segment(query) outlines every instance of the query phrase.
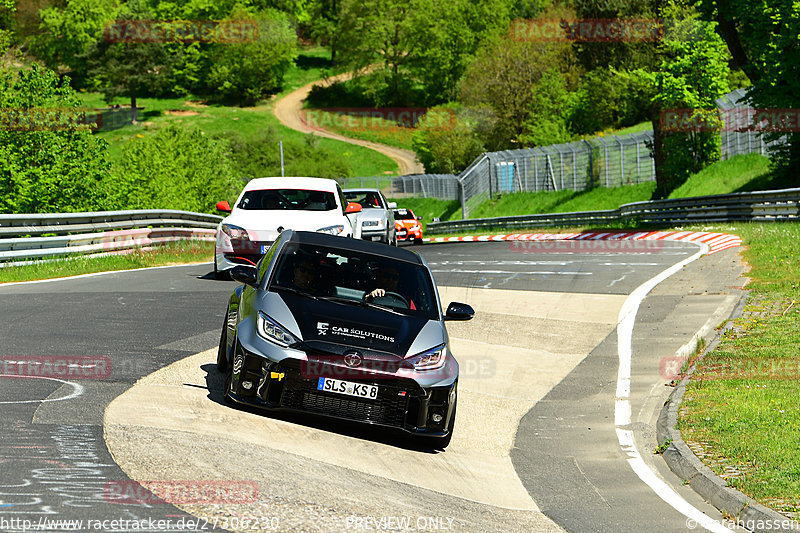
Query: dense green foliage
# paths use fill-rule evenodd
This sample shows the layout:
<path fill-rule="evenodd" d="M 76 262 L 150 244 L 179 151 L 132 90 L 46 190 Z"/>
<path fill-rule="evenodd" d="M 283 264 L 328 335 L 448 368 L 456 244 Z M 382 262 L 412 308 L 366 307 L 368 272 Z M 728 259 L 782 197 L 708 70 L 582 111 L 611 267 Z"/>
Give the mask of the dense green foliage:
<path fill-rule="evenodd" d="M 754 107 L 764 109 L 797 109 L 800 92 L 800 47 L 797 42 L 800 31 L 800 4 L 791 0 L 701 0 L 700 4 L 707 19 L 720 21 L 717 30 L 725 41 L 732 56 L 734 65 L 742 69 L 752 84 L 747 95 Z M 797 186 L 798 169 L 800 165 L 800 136 L 791 125 L 777 123 L 776 130 L 768 137 L 777 138 L 789 131 L 787 143 L 778 146 L 773 158 L 777 171 L 790 179 Z"/>
<path fill-rule="evenodd" d="M 198 130 L 169 126 L 152 135 L 132 140 L 123 150 L 122 160 L 114 169 L 114 190 L 108 192 L 112 204 L 125 206 L 132 209 L 168 208 L 199 212 L 213 212 L 216 201 L 236 194 L 241 188 L 242 182 L 236 179 L 234 170 L 228 156 L 226 143 L 211 139 Z"/>
<path fill-rule="evenodd" d="M 60 85 L 56 73 L 35 65 L 29 70 L 22 71 L 17 76 L 0 70 L 0 111 L 4 109 L 3 123 L 0 127 L 0 212 L 48 212 L 93 210 L 102 207 L 108 164 L 105 157 L 106 144 L 91 134 L 87 127 L 66 123 L 58 124 L 46 119 L 45 110 L 57 111 L 62 114 L 70 114 L 80 106 L 73 90 L 66 84 Z M 12 118 L 5 110 L 14 109 L 18 114 Z"/>
<path fill-rule="evenodd" d="M 654 132 L 654 145 L 657 187 L 656 197 L 665 197 L 684 182 L 688 176 L 699 171 L 720 158 L 720 137 L 717 131 L 705 131 L 669 132 L 662 129 L 661 116 L 663 111 L 681 109 L 693 110 L 694 114 L 715 119 L 717 115 L 715 100 L 728 92 L 728 55 L 724 43 L 714 31 L 715 24 L 701 21 L 693 10 L 681 5 L 681 0 L 673 0 L 661 11 L 665 18 L 682 21 L 659 44 L 660 63 L 655 71 L 639 71 L 640 76 L 651 88 L 650 108 Z"/>

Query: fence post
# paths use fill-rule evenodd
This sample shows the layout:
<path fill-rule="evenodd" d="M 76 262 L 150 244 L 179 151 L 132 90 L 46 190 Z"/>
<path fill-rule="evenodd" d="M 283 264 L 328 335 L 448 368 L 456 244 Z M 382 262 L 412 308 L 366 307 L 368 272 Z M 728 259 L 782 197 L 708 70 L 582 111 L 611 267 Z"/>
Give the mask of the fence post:
<path fill-rule="evenodd" d="M 593 163 L 593 153 L 592 146 L 585 139 L 581 139 L 588 149 L 589 170 L 590 182 L 590 189 L 594 187 L 593 174 L 594 167 Z"/>

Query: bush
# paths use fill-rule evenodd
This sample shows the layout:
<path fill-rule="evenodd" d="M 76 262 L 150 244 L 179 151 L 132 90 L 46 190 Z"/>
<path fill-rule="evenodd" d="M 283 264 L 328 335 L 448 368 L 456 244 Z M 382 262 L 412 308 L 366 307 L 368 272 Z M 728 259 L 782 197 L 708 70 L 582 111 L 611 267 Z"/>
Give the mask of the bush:
<path fill-rule="evenodd" d="M 431 108 L 422 119 L 412 139 L 413 148 L 428 173 L 459 173 L 486 149 L 480 137 L 481 128 L 484 123 L 474 111 L 456 104 L 448 104 Z"/>
<path fill-rule="evenodd" d="M 92 135 L 88 127 L 62 126 L 55 127 L 50 123 L 38 122 L 15 131 L 16 125 L 0 126 L 0 213 L 29 213 L 79 211 L 89 211 L 106 207 L 106 200 L 101 193 L 106 186 L 108 165 L 106 143 Z M 34 64 L 30 69 L 22 70 L 16 75 L 0 70 L 0 109 L 17 111 L 28 117 L 36 116 L 37 110 L 56 109 L 69 113 L 79 108 L 79 102 L 66 77 L 64 84 L 59 84 L 58 76 L 52 71 Z"/>
<path fill-rule="evenodd" d="M 229 145 L 231 161 L 237 175 L 245 179 L 272 176 L 280 176 L 280 163 L 279 138 L 276 132 L 271 128 L 252 141 L 237 133 L 229 134 L 219 138 Z M 352 170 L 342 155 L 333 150 L 320 147 L 318 139 L 312 135 L 307 135 L 303 141 L 287 141 L 283 142 L 285 175 L 290 176 L 308 176 L 328 178 L 352 177 Z"/>
<path fill-rule="evenodd" d="M 297 54 L 297 39 L 286 14 L 273 10 L 251 14 L 241 10 L 234 10 L 231 14 L 230 19 L 250 18 L 259 22 L 258 38 L 253 42 L 231 43 L 216 44 L 210 55 L 213 59 L 208 78 L 208 91 L 225 99 L 241 101 L 246 104 L 252 104 L 273 91 L 279 89 L 283 82 L 283 78 Z"/>
<path fill-rule="evenodd" d="M 115 203 L 130 209 L 175 209 L 199 212 L 214 212 L 216 201 L 237 195 L 243 184 L 237 177 L 228 155 L 226 143 L 207 137 L 198 129 L 170 125 L 154 134 L 142 137 L 135 137 L 124 147 L 121 160 L 114 169 L 114 185 L 107 193 Z"/>

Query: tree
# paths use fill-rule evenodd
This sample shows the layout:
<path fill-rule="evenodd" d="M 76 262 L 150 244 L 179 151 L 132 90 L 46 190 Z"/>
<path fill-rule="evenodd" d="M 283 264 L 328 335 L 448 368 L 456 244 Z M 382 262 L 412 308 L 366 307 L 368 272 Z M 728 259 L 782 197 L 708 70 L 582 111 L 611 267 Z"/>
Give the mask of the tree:
<path fill-rule="evenodd" d="M 800 96 L 800 51 L 797 40 L 800 33 L 800 4 L 791 0 L 701 0 L 700 5 L 706 19 L 716 22 L 716 30 L 724 40 L 733 59 L 734 67 L 741 68 L 752 83 L 747 95 L 750 102 L 756 108 L 797 109 Z M 800 167 L 800 134 L 795 132 L 787 135 L 787 142 L 777 149 L 772 159 L 777 171 L 797 184 L 797 171 Z M 767 136 L 771 139 L 781 136 L 785 132 L 776 132 Z"/>
<path fill-rule="evenodd" d="M 388 101 L 379 104 L 403 105 L 402 92 L 409 87 L 407 72 L 409 65 L 420 56 L 429 44 L 425 38 L 431 26 L 439 22 L 428 14 L 435 11 L 436 0 L 343 0 L 338 38 L 340 64 L 349 69 L 363 72 L 372 71 L 368 93 L 374 99 L 384 91 L 388 93 Z"/>
<path fill-rule="evenodd" d="M 106 142 L 92 135 L 87 126 L 78 125 L 74 122 L 46 120 L 46 116 L 78 118 L 80 103 L 68 81 L 60 83 L 57 74 L 35 64 L 29 69 L 24 69 L 15 75 L 0 70 L 0 109 L 9 123 L 0 126 L 0 213 L 28 213 L 96 210 L 116 207 L 108 205 L 102 193 L 107 187 L 108 164 Z"/>
<path fill-rule="evenodd" d="M 686 132 L 667 132 L 662 125 L 662 113 L 669 110 L 693 110 L 698 114 L 710 115 L 712 120 L 717 116 L 715 100 L 727 92 L 729 71 L 727 51 L 723 42 L 715 32 L 714 24 L 701 21 L 695 11 L 677 0 L 673 0 L 664 7 L 662 14 L 665 19 L 681 21 L 659 45 L 660 64 L 658 70 L 651 72 L 640 71 L 643 80 L 650 84 L 651 91 L 650 112 L 654 134 L 654 152 L 657 188 L 654 197 L 665 197 L 673 190 L 682 184 L 689 175 L 697 172 L 720 157 L 720 133 L 702 128 Z"/>
<path fill-rule="evenodd" d="M 329 47 L 331 55 L 331 62 L 335 65 L 338 46 L 338 32 L 342 0 L 311 0 L 309 7 L 310 17 L 307 24 L 310 36 L 318 43 Z"/>
<path fill-rule="evenodd" d="M 133 121 L 137 121 L 137 96 L 146 93 L 158 93 L 168 86 L 171 78 L 171 59 L 167 53 L 163 42 L 132 42 L 128 37 L 127 30 L 120 30 L 120 38 L 110 35 L 96 41 L 89 49 L 88 73 L 99 83 L 108 104 L 116 97 L 125 96 L 129 97 Z M 131 0 L 120 13 L 116 22 L 122 29 L 128 21 L 144 21 L 153 20 L 153 15 L 148 9 L 143 0 Z"/>
<path fill-rule="evenodd" d="M 486 150 L 480 138 L 481 124 L 486 119 L 476 110 L 467 108 L 459 104 L 447 104 L 432 108 L 425 114 L 412 138 L 412 145 L 426 171 L 430 173 L 459 173 L 464 169 L 479 155 Z"/>
<path fill-rule="evenodd" d="M 297 37 L 285 14 L 275 10 L 250 13 L 242 9 L 237 9 L 230 14 L 231 19 L 249 18 L 258 22 L 259 28 L 257 39 L 249 42 L 225 43 L 215 44 L 211 54 L 213 59 L 208 77 L 208 86 L 220 97 L 248 104 L 252 104 L 281 86 L 284 75 L 291 65 L 297 54 Z"/>
<path fill-rule="evenodd" d="M 7 51 L 10 46 L 13 33 L 13 15 L 16 9 L 14 0 L 0 0 L 0 57 Z"/>
<path fill-rule="evenodd" d="M 69 0 L 62 9 L 54 6 L 43 9 L 39 12 L 41 32 L 32 39 L 31 48 L 35 55 L 44 61 L 47 66 L 57 71 L 66 68 L 82 84 L 85 80 L 87 51 L 101 36 L 106 25 L 113 20 L 117 12 L 115 0 Z"/>
<path fill-rule="evenodd" d="M 409 62 L 409 73 L 423 84 L 428 104 L 436 104 L 457 99 L 458 81 L 462 78 L 476 51 L 483 42 L 506 31 L 510 22 L 508 2 L 504 0 L 484 0 L 476 2 L 472 0 L 452 0 L 448 2 L 435 2 L 426 15 L 434 24 L 416 26 L 417 31 L 424 31 L 424 41 L 426 45 L 419 55 Z"/>
<path fill-rule="evenodd" d="M 516 148 L 540 143 L 549 144 L 563 141 L 568 110 L 564 105 L 564 101 L 548 102 L 539 95 L 546 93 L 556 94 L 559 99 L 577 86 L 580 72 L 571 44 L 564 42 L 543 43 L 517 39 L 508 34 L 490 40 L 481 47 L 461 82 L 461 102 L 469 106 L 487 105 L 493 110 L 496 120 L 494 129 L 486 144 L 489 150 Z M 546 132 L 557 134 L 551 138 Z M 562 15 L 570 15 L 559 10 Z"/>

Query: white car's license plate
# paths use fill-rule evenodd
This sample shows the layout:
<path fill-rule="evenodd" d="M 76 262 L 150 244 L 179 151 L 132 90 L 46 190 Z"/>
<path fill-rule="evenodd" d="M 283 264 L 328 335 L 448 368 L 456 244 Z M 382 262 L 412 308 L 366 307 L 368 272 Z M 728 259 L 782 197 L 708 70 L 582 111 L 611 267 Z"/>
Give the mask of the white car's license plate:
<path fill-rule="evenodd" d="M 378 395 L 378 386 L 351 382 L 337 379 L 320 377 L 318 383 L 318 390 L 358 397 L 368 399 L 376 399 Z"/>

